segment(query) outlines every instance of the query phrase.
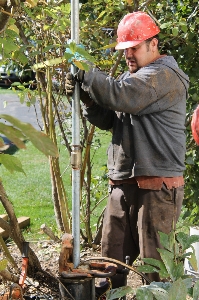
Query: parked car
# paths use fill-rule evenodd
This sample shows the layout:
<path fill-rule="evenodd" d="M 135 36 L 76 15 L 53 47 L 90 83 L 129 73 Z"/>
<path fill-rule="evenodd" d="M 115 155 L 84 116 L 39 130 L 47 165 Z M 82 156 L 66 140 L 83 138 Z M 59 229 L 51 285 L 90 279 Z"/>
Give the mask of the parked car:
<path fill-rule="evenodd" d="M 1 67 L 0 65 L 0 87 L 7 87 L 7 88 L 11 86 L 12 84 L 12 83 L 16 82 L 20 82 L 20 80 L 19 76 L 16 75 L 14 71 L 10 71 L 9 74 L 6 70 L 6 66 L 2 65 Z"/>
<path fill-rule="evenodd" d="M 28 88 L 33 89 L 37 88 L 36 87 L 36 82 L 35 73 L 30 69 L 24 70 L 19 72 L 16 70 L 11 70 L 8 72 L 6 67 L 7 66 L 4 65 L 0 66 L 0 87 L 10 88 L 14 83 L 14 86 L 17 86 L 17 83 L 19 83 L 19 85 L 23 85 Z"/>

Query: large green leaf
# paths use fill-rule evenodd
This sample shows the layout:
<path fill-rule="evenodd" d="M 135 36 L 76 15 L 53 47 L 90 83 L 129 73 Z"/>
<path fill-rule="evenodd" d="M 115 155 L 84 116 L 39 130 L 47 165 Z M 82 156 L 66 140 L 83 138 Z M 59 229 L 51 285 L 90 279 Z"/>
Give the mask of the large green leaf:
<path fill-rule="evenodd" d="M 75 60 L 74 58 L 73 62 L 79 69 L 87 71 L 89 70 L 89 66 L 84 62 L 79 60 Z"/>
<path fill-rule="evenodd" d="M 199 242 L 199 235 L 193 235 L 189 236 L 189 235 L 182 232 L 179 232 L 177 236 L 177 240 L 179 241 L 182 246 L 182 251 L 183 253 L 186 249 L 190 248 L 191 245 L 196 242 Z"/>
<path fill-rule="evenodd" d="M 191 264 L 191 265 L 196 272 L 198 269 L 197 260 L 195 252 L 195 250 L 194 250 L 191 255 L 189 259 L 189 260 Z"/>
<path fill-rule="evenodd" d="M 169 276 L 169 273 L 168 273 L 164 263 L 162 261 L 151 258 L 143 258 L 143 260 L 146 264 L 153 265 L 151 266 L 145 266 L 147 265 L 142 266 L 139 266 L 138 269 L 140 272 L 144 272 L 148 273 L 155 272 L 159 273 L 159 275 L 161 279 L 170 277 Z M 159 269 L 155 268 L 155 267 L 159 267 L 157 268 Z"/>
<path fill-rule="evenodd" d="M 198 300 L 199 298 L 199 281 L 197 280 L 194 286 L 193 291 L 193 300 Z"/>
<path fill-rule="evenodd" d="M 166 268 L 165 265 L 163 269 L 163 266 L 159 271 L 159 275 L 161 279 L 164 279 L 167 278 L 165 279 L 169 278 L 169 273 L 168 273 Z"/>
<path fill-rule="evenodd" d="M 155 298 L 155 299 L 160 300 L 168 300 L 168 292 L 164 289 L 157 286 L 149 286 L 148 288 L 152 293 Z"/>
<path fill-rule="evenodd" d="M 183 279 L 183 283 L 184 283 L 187 289 L 189 289 L 193 286 L 193 282 L 192 278 L 188 277 L 190 278 Z"/>
<path fill-rule="evenodd" d="M 161 289 L 165 289 L 163 290 L 169 291 L 171 287 L 172 283 L 170 282 L 152 282 L 151 284 L 150 282 L 150 287 L 156 287 L 157 289 L 157 287 Z"/>
<path fill-rule="evenodd" d="M 147 272 L 148 269 L 148 273 L 156 272 L 160 274 L 159 275 L 161 279 L 166 278 L 170 277 L 169 276 L 169 273 L 168 273 L 164 263 L 160 260 L 155 259 L 151 258 L 143 258 L 143 260 L 144 262 L 153 266 L 159 267 L 158 268 L 157 270 L 157 268 L 148 266 L 148 268 L 144 269 L 146 268 L 141 269 L 142 266 L 138 267 L 138 270 L 141 272 Z M 143 267 L 145 267 L 144 265 Z"/>
<path fill-rule="evenodd" d="M 25 175 L 24 169 L 23 171 L 22 165 L 20 161 L 17 157 L 13 156 L 12 156 L 8 154 L 1 153 L 0 156 L 0 163 L 4 165 L 4 167 L 10 171 L 12 174 L 15 171 L 24 173 Z"/>
<path fill-rule="evenodd" d="M 143 265 L 138 267 L 138 271 L 141 272 L 148 273 L 159 272 L 159 268 L 158 270 L 156 267 L 149 265 Z"/>
<path fill-rule="evenodd" d="M 165 249 L 157 249 L 157 250 L 160 254 L 162 261 L 163 261 L 167 271 L 169 274 L 172 280 L 174 280 L 174 276 L 173 272 L 175 267 L 174 260 L 174 254 Z"/>
<path fill-rule="evenodd" d="M 4 135 L 11 141 L 19 148 L 24 149 L 26 148 L 25 143 L 24 145 L 23 141 L 25 138 L 25 137 L 21 131 L 17 129 L 12 126 L 4 124 L 5 123 L 0 123 L 0 133 L 2 133 Z"/>
<path fill-rule="evenodd" d="M 159 260 L 152 258 L 143 258 L 142 260 L 147 264 L 158 267 L 159 268 L 161 268 L 163 264 L 163 262 Z"/>
<path fill-rule="evenodd" d="M 173 271 L 173 280 L 175 281 L 180 278 L 184 275 L 184 266 L 183 262 L 178 263 L 174 268 Z"/>
<path fill-rule="evenodd" d="M 26 65 L 28 63 L 28 59 L 26 55 L 21 51 L 17 51 L 13 52 L 13 56 L 12 54 L 14 60 L 16 60 L 22 64 L 22 65 Z"/>
<path fill-rule="evenodd" d="M 116 42 L 109 44 L 105 46 L 99 48 L 98 50 L 104 50 L 108 49 L 113 48 L 117 45 L 117 42 Z"/>
<path fill-rule="evenodd" d="M 181 278 L 179 279 L 173 283 L 170 290 L 169 291 L 169 296 L 168 300 L 186 300 L 187 293 L 187 289 L 185 284 Z"/>
<path fill-rule="evenodd" d="M 75 54 L 77 47 L 76 43 L 73 41 L 69 44 L 70 51 L 74 54 Z"/>
<path fill-rule="evenodd" d="M 95 63 L 95 58 L 88 53 L 88 51 L 87 51 L 81 47 L 78 47 L 77 45 L 76 52 L 81 55 L 84 59 L 89 61 Z"/>
<path fill-rule="evenodd" d="M 3 46 L 4 51 L 7 53 L 9 53 L 13 51 L 18 50 L 18 46 L 16 45 L 14 41 L 9 38 L 5 39 L 0 37 L 0 42 L 2 47 Z"/>
<path fill-rule="evenodd" d="M 107 299 L 110 300 L 116 299 L 124 296 L 128 294 L 133 292 L 133 289 L 129 286 L 125 286 L 115 289 L 113 289 L 107 292 L 106 295 Z"/>
<path fill-rule="evenodd" d="M 189 236 L 189 242 L 191 246 L 193 243 L 199 242 L 199 235 L 193 235 Z"/>
<path fill-rule="evenodd" d="M 172 30 L 173 36 L 177 36 L 179 31 L 178 27 L 174 27 Z"/>
<path fill-rule="evenodd" d="M 33 67 L 34 70 L 37 70 L 48 67 L 57 66 L 65 62 L 66 58 L 65 54 L 64 57 L 60 57 L 47 60 L 41 63 L 34 64 Z M 67 56 L 70 58 L 71 56 L 72 55 Z"/>
<path fill-rule="evenodd" d="M 8 261 L 5 259 L 1 260 L 0 261 L 0 271 L 2 271 L 6 269 Z"/>
<path fill-rule="evenodd" d="M 153 300 L 153 296 L 152 292 L 148 289 L 144 287 L 139 287 L 136 292 L 136 299 L 139 300 Z M 158 299 L 161 300 L 163 299 Z"/>
<path fill-rule="evenodd" d="M 31 124 L 22 122 L 19 120 L 13 117 L 8 115 L 2 114 L 0 117 L 6 120 L 12 124 L 16 127 L 21 130 L 21 131 L 28 140 L 30 140 L 35 147 L 46 155 L 48 156 L 48 155 L 56 157 L 58 157 L 58 150 L 56 146 L 50 138 L 45 134 L 41 132 L 36 130 Z"/>
<path fill-rule="evenodd" d="M 175 241 L 175 233 L 173 230 L 168 234 L 166 234 L 162 232 L 159 232 L 160 238 L 160 242 L 163 247 L 168 250 L 172 251 L 174 247 Z"/>

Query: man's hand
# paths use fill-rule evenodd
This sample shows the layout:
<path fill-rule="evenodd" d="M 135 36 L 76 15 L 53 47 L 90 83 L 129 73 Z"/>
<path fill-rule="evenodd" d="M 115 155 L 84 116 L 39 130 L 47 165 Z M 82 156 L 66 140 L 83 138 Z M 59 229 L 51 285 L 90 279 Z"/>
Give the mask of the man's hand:
<path fill-rule="evenodd" d="M 84 71 L 80 70 L 74 75 L 71 73 L 70 72 L 66 74 L 66 78 L 65 85 L 66 95 L 70 97 L 71 96 L 72 96 L 74 91 L 75 85 L 77 81 L 83 80 L 83 74 Z M 90 98 L 89 94 L 81 89 L 80 90 L 80 98 L 83 103 L 88 107 L 92 106 L 94 103 L 92 99 Z M 81 75 L 82 77 L 80 78 L 78 78 L 78 75 Z"/>
<path fill-rule="evenodd" d="M 66 95 L 68 96 L 72 96 L 72 94 L 73 94 L 76 82 L 75 78 L 72 73 L 70 73 L 70 72 L 66 74 L 66 78 L 65 85 Z"/>
<path fill-rule="evenodd" d="M 76 82 L 80 82 L 81 83 L 83 82 L 84 74 L 85 71 L 81 70 L 77 70 L 79 71 L 75 74 L 74 75 L 70 72 L 66 74 L 66 78 L 65 85 L 66 95 L 68 96 L 72 96 L 72 94 L 73 94 Z"/>

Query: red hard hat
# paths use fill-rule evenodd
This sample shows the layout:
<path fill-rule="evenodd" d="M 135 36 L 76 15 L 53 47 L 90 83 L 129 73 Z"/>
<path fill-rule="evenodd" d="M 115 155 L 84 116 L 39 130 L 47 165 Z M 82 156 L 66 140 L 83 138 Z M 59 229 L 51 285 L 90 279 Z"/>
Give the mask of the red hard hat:
<path fill-rule="evenodd" d="M 120 49 L 124 49 L 128 48 L 133 47 L 146 40 L 149 38 L 154 36 L 160 32 L 160 30 L 151 17 L 147 14 L 143 12 L 137 11 L 139 12 L 128 13 L 130 14 L 125 15 L 123 19 L 120 22 L 118 26 L 117 33 L 118 38 L 117 39 L 118 44 L 116 45 L 115 49 L 119 50 Z"/>
<path fill-rule="evenodd" d="M 198 146 L 199 144 L 199 105 L 195 110 L 193 114 L 191 124 L 192 134 L 194 139 Z"/>

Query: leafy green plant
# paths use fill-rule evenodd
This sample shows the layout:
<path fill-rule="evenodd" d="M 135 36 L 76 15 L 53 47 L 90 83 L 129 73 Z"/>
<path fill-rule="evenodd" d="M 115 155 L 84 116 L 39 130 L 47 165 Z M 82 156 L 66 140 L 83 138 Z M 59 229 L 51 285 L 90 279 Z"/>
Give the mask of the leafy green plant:
<path fill-rule="evenodd" d="M 147 273 L 155 272 L 159 273 L 161 279 L 173 282 L 180 278 L 184 278 L 184 266 L 183 268 L 184 259 L 187 258 L 190 262 L 195 270 L 197 269 L 197 263 L 194 248 L 192 244 L 199 241 L 199 235 L 193 235 L 189 236 L 189 235 L 183 232 L 178 232 L 172 231 L 168 234 L 164 234 L 166 233 L 159 232 L 160 238 L 160 242 L 163 247 L 165 247 L 161 249 L 159 248 L 156 250 L 160 253 L 161 261 L 155 259 L 149 258 L 143 258 L 143 261 L 148 265 L 139 266 L 139 271 Z M 188 252 L 185 251 L 189 249 L 193 250 Z"/>
<path fill-rule="evenodd" d="M 184 258 L 188 259 L 195 270 L 197 270 L 197 262 L 194 248 L 192 244 L 199 241 L 199 235 L 190 235 L 180 231 L 177 234 L 176 231 L 171 231 L 168 235 L 159 231 L 161 245 L 165 248 L 160 249 L 160 248 L 157 249 L 160 254 L 161 260 L 162 261 L 151 258 L 144 258 L 145 265 L 140 266 L 136 269 L 140 272 L 149 273 L 155 272 L 159 273 L 162 282 L 153 282 L 148 285 L 141 286 L 136 289 L 127 286 L 120 288 L 111 290 L 107 292 L 107 299 L 111 300 L 119 298 L 130 293 L 136 294 L 136 300 L 186 300 L 188 295 L 190 299 L 197 300 L 199 296 L 199 281 L 194 282 L 193 278 L 189 275 L 185 275 L 184 268 Z"/>
<path fill-rule="evenodd" d="M 192 278 L 188 278 L 184 279 L 180 278 L 179 279 L 173 282 L 173 283 L 168 282 L 162 283 L 164 282 L 152 282 L 150 285 L 146 286 L 142 286 L 137 289 L 136 294 L 136 299 L 139 300 L 154 300 L 152 299 L 161 300 L 186 300 L 188 295 L 189 297 L 194 297 L 189 299 L 197 300 L 199 296 L 199 282 L 196 282 L 196 283 L 193 288 L 192 283 Z"/>
<path fill-rule="evenodd" d="M 181 300 L 186 299 L 186 295 L 192 296 L 194 300 L 199 298 L 199 281 L 193 286 L 193 282 L 191 276 L 185 275 L 184 272 L 184 260 L 185 258 L 189 260 L 193 268 L 197 271 L 197 260 L 196 260 L 194 248 L 192 244 L 199 241 L 199 235 L 192 235 L 190 236 L 181 231 L 177 233 L 175 231 L 171 231 L 171 233 L 167 234 L 159 232 L 161 245 L 165 248 L 160 249 L 159 247 L 157 250 L 161 256 L 161 261 L 155 259 L 149 258 L 144 258 L 143 260 L 146 265 L 140 266 L 138 267 L 138 271 L 148 273 L 155 272 L 159 273 L 160 279 L 167 282 L 153 282 L 148 286 L 143 286 L 137 289 L 136 296 L 138 300 L 147 299 L 154 299 L 160 300 L 165 299 L 174 300 L 178 299 Z"/>

